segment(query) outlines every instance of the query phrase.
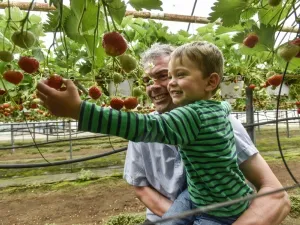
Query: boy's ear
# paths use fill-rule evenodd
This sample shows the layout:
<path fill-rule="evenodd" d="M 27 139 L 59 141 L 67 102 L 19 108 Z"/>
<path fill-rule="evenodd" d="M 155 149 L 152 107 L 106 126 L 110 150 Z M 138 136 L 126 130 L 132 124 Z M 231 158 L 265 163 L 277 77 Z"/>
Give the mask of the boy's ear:
<path fill-rule="evenodd" d="M 217 87 L 218 89 L 218 87 L 220 83 L 220 76 L 216 73 L 212 73 L 208 78 L 207 84 L 206 91 L 214 91 Z"/>

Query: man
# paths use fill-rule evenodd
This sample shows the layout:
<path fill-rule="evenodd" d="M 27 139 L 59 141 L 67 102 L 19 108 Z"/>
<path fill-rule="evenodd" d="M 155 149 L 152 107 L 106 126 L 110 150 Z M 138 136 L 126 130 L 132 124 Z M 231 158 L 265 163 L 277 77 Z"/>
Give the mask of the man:
<path fill-rule="evenodd" d="M 184 169 L 177 150 L 174 146 L 155 143 L 140 143 L 129 142 L 124 171 L 124 177 L 129 184 L 133 185 L 136 195 L 144 203 L 147 208 L 147 220 L 154 221 L 169 213 L 180 212 L 185 208 L 189 210 L 190 206 L 188 201 L 181 201 L 181 208 L 175 208 L 171 206 L 180 193 L 186 189 L 186 182 Z M 156 113 L 162 113 L 167 112 L 175 107 L 169 94 L 167 88 L 169 82 L 168 71 L 169 56 L 173 50 L 172 46 L 156 44 L 142 55 L 142 63 L 146 75 L 143 79 L 146 85 L 146 92 L 156 108 Z M 256 188 L 259 194 L 265 192 L 277 189 L 282 187 L 280 183 L 272 172 L 268 165 L 260 155 L 247 134 L 241 123 L 231 116 L 230 118 L 235 134 L 238 156 L 238 161 L 241 169 L 245 176 Z M 286 191 L 278 194 L 256 199 L 252 203 L 248 209 L 233 225 L 247 225 L 254 224 L 275 225 L 280 223 L 290 211 L 290 204 Z"/>

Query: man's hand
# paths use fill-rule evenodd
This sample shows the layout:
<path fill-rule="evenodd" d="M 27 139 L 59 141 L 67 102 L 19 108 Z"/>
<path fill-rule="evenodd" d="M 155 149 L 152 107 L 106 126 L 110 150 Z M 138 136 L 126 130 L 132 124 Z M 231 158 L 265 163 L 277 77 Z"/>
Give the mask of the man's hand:
<path fill-rule="evenodd" d="M 37 86 L 37 96 L 41 99 L 42 103 L 53 115 L 63 117 L 70 117 L 77 120 L 79 119 L 81 101 L 77 88 L 71 80 L 65 80 L 63 81 L 66 86 L 66 90 L 64 91 L 59 91 L 52 88 L 45 84 L 45 81 L 40 81 Z"/>

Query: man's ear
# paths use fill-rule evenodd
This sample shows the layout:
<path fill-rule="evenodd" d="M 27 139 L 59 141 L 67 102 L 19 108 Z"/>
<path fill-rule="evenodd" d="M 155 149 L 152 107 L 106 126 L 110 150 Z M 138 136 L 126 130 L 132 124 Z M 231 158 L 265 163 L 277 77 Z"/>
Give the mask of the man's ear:
<path fill-rule="evenodd" d="M 216 73 L 212 73 L 208 78 L 207 82 L 206 91 L 214 91 L 218 86 L 220 82 L 220 76 Z"/>

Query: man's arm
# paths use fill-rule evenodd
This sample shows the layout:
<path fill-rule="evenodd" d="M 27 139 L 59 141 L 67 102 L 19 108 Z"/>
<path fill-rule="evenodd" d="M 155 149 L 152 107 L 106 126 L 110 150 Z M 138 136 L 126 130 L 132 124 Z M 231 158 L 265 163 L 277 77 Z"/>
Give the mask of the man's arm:
<path fill-rule="evenodd" d="M 161 217 L 165 212 L 169 209 L 173 202 L 154 189 L 148 186 L 141 187 L 135 186 L 134 185 L 134 190 L 137 197 L 145 206 L 155 214 Z"/>
<path fill-rule="evenodd" d="M 290 212 L 290 202 L 288 196 L 286 192 L 279 193 L 260 198 L 254 199 L 249 207 L 242 215 L 233 225 L 277 225 L 281 223 Z M 246 178 L 255 186 L 258 191 L 258 194 L 271 191 L 282 188 L 282 186 L 268 165 L 265 161 L 260 154 L 256 154 L 250 158 L 242 163 L 240 167 Z"/>

